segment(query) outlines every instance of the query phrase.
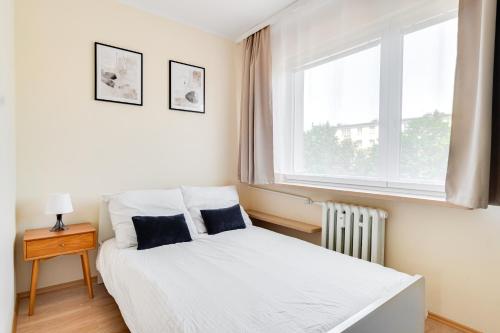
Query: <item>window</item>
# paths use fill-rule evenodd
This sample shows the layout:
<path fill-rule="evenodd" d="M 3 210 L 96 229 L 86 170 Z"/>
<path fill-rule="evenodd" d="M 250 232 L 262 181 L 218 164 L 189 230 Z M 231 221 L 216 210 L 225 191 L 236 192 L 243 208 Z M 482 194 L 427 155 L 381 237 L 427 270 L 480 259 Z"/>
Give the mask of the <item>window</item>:
<path fill-rule="evenodd" d="M 295 172 L 305 174 L 327 176 L 375 176 L 379 174 L 378 165 L 379 156 L 378 145 L 378 133 L 374 132 L 370 139 L 366 134 L 361 136 L 361 142 L 352 140 L 351 131 L 378 123 L 379 113 L 380 71 L 380 44 L 373 45 L 354 50 L 327 60 L 326 62 L 298 72 L 296 80 L 304 83 L 297 85 L 296 94 L 303 94 L 303 105 L 298 105 L 296 109 L 298 118 L 303 119 L 303 125 L 295 129 L 303 143 L 296 147 L 295 154 L 296 165 Z M 362 144 L 367 140 L 373 140 L 373 144 Z M 363 73 L 363 80 L 359 80 L 359 72 Z"/>
<path fill-rule="evenodd" d="M 443 195 L 450 135 L 456 51 L 457 21 L 455 10 L 423 20 L 398 20 L 389 24 L 387 28 L 368 40 L 295 68 L 292 75 L 293 85 L 293 120 L 290 124 L 293 138 L 290 142 L 288 163 L 279 174 L 284 182 L 302 183 L 406 193 L 438 196 Z"/>
<path fill-rule="evenodd" d="M 419 181 L 439 184 L 444 182 L 447 168 L 448 151 L 450 136 L 456 49 L 457 19 L 452 19 L 429 26 L 404 35 L 403 44 L 403 67 L 402 106 L 401 110 L 402 120 L 400 142 L 399 169 L 399 178 L 411 181 Z"/>

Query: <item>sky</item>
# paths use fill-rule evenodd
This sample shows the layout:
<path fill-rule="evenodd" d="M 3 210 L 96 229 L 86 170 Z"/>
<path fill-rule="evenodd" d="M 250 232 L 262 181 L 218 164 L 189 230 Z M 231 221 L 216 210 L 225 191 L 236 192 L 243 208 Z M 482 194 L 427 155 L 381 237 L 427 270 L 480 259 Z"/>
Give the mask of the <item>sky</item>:
<path fill-rule="evenodd" d="M 379 118 L 380 72 L 380 56 L 381 46 L 378 45 L 309 69 L 304 72 L 304 130 L 310 129 L 313 124 L 353 124 L 370 122 Z M 409 33 L 403 36 L 402 111 L 403 118 L 413 118 L 437 110 L 451 114 L 452 106 L 456 52 L 457 18 Z M 390 87 L 391 91 L 397 91 L 398 87 Z"/>

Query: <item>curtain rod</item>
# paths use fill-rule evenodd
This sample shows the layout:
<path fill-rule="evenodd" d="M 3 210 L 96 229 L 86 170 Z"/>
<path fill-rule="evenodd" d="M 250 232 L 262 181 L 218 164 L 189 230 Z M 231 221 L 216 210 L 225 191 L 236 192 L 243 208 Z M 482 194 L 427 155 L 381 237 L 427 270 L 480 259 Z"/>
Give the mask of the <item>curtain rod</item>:
<path fill-rule="evenodd" d="M 269 189 L 254 185 L 246 185 L 252 188 L 257 189 L 264 191 L 281 194 L 284 195 L 296 198 L 302 199 L 309 205 L 315 204 L 316 205 L 322 205 L 325 203 L 322 201 L 316 201 L 309 197 L 301 195 L 286 192 L 278 190 Z"/>
<path fill-rule="evenodd" d="M 234 42 L 238 43 L 242 41 L 246 38 L 265 27 L 274 23 L 283 15 L 293 10 L 297 7 L 299 3 L 303 2 L 302 0 L 298 0 L 293 2 L 289 5 L 275 13 L 260 23 L 256 25 L 238 37 Z"/>

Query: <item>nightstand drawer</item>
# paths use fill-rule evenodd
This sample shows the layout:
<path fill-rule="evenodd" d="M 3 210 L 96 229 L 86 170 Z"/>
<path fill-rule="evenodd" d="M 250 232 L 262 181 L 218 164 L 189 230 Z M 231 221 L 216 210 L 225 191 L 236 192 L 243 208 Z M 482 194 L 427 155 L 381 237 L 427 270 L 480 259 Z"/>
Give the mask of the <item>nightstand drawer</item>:
<path fill-rule="evenodd" d="M 88 233 L 64 236 L 54 238 L 40 239 L 26 242 L 25 248 L 26 252 L 25 254 L 27 260 L 34 258 L 49 257 L 73 252 L 93 248 L 95 247 L 95 234 L 92 232 Z"/>

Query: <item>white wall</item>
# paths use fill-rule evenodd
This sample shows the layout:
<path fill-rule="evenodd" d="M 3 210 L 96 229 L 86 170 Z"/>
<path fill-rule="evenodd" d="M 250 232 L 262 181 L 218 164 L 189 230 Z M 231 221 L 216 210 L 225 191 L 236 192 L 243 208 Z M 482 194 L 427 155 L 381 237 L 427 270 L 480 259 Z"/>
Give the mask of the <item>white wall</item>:
<path fill-rule="evenodd" d="M 21 243 L 23 231 L 28 228 L 52 226 L 56 217 L 43 215 L 46 197 L 50 192 L 67 191 L 72 195 L 75 212 L 64 216 L 65 221 L 71 223 L 87 221 L 97 224 L 99 194 L 129 189 L 167 187 L 182 184 L 204 184 L 209 185 L 234 183 L 236 179 L 237 152 L 236 101 L 234 56 L 236 45 L 231 41 L 145 13 L 112 0 L 16 0 L 17 135 L 17 187 L 17 248 L 16 259 L 18 292 L 28 290 L 31 266 L 23 261 Z M 94 41 L 101 42 L 142 52 L 144 60 L 144 106 L 140 107 L 106 102 L 94 101 Z M 206 67 L 206 115 L 168 110 L 168 62 L 171 59 Z M 41 264 L 39 287 L 45 286 L 82 278 L 79 258 L 72 256 L 52 259 Z"/>
<path fill-rule="evenodd" d="M 385 209 L 390 213 L 386 228 L 386 265 L 409 274 L 422 274 L 426 280 L 426 297 L 428 310 L 481 331 L 491 333 L 500 332 L 500 207 L 491 206 L 486 210 L 467 210 L 408 200 L 389 200 L 371 199 L 364 196 L 343 194 L 339 192 L 290 186 L 272 186 L 271 188 L 312 197 L 316 200 L 328 200 L 366 205 Z M 313 205 L 305 205 L 303 200 L 242 186 L 241 190 L 246 193 L 241 196 L 248 207 L 277 215 L 317 224 L 321 224 L 320 207 Z"/>
<path fill-rule="evenodd" d="M 14 106 L 14 6 L 13 0 L 0 0 L 0 226 L 1 230 L 0 235 L 0 332 L 10 332 L 13 318 L 15 298 L 14 275 L 14 264 L 13 259 L 15 231 L 15 149 Z"/>

